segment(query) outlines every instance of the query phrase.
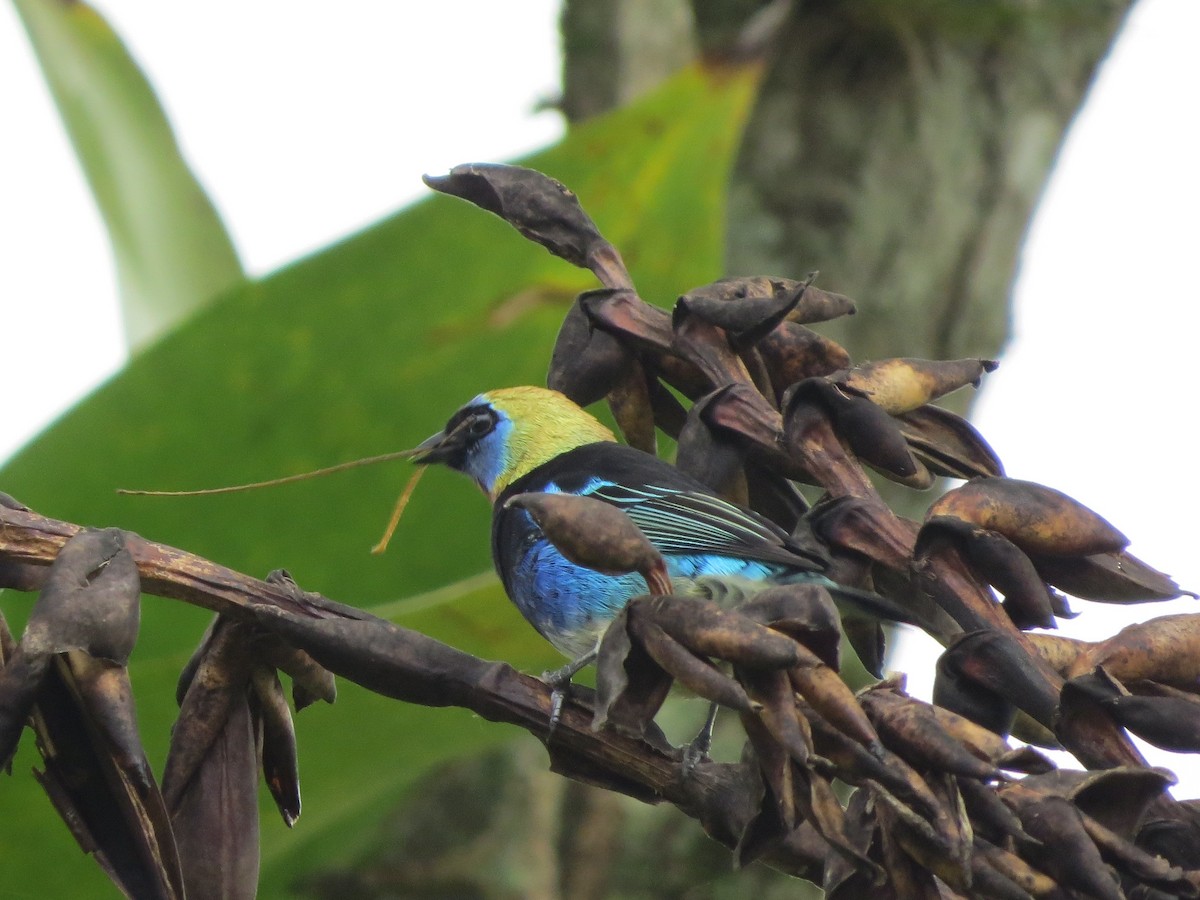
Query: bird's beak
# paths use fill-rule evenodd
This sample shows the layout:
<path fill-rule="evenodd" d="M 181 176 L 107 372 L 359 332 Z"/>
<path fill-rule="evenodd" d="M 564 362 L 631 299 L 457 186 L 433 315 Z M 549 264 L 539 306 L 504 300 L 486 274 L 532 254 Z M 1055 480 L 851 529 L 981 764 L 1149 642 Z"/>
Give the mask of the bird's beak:
<path fill-rule="evenodd" d="M 420 465 L 443 462 L 448 458 L 453 447 L 452 435 L 448 436 L 445 431 L 439 431 L 431 436 L 409 451 L 413 462 Z"/>

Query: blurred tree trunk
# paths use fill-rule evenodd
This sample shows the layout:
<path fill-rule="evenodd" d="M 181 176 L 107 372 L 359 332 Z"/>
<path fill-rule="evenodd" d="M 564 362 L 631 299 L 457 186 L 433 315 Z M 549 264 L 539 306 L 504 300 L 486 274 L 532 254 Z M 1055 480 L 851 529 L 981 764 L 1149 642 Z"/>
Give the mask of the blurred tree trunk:
<path fill-rule="evenodd" d="M 860 300 L 859 315 L 819 327 L 864 360 L 899 355 L 939 358 L 998 355 L 1009 335 L 1009 297 L 1021 243 L 1067 129 L 1128 10 L 1128 1 L 993 0 L 964 6 L 932 0 L 882 0 L 855 3 L 815 0 L 795 5 L 743 0 L 566 0 L 562 19 L 564 58 L 563 112 L 575 122 L 631 100 L 701 54 L 713 60 L 738 52 L 748 30 L 759 44 L 765 29 L 774 28 L 765 80 L 745 136 L 730 188 L 727 263 L 728 273 L 799 276 L 820 268 L 822 285 Z M 455 771 L 453 766 L 428 778 L 394 824 L 385 855 L 303 887 L 322 896 L 376 897 L 401 892 L 408 897 L 549 898 L 798 896 L 798 882 L 762 867 L 731 873 L 729 854 L 673 809 L 651 808 L 546 774 L 543 755 L 519 747 Z M 468 798 L 491 799 L 489 814 L 473 806 L 467 833 L 452 832 L 450 818 L 430 830 L 430 809 L 458 809 Z M 415 840 L 436 831 L 441 850 Z"/>

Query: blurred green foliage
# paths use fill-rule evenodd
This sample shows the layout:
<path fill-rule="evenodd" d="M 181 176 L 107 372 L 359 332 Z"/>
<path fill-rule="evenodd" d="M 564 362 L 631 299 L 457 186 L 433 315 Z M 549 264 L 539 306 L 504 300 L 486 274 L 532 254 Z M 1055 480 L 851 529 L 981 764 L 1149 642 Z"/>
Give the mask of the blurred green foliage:
<path fill-rule="evenodd" d="M 90 525 L 117 525 L 258 576 L 285 566 L 303 587 L 381 613 L 460 648 L 537 672 L 560 661 L 505 599 L 489 571 L 489 513 L 485 499 L 453 473 L 432 470 L 418 489 L 387 555 L 369 555 L 409 469 L 400 462 L 252 494 L 182 499 L 117 497 L 116 487 L 185 489 L 254 481 L 413 445 L 441 426 L 449 413 L 483 389 L 542 381 L 558 324 L 576 292 L 596 286 L 592 277 L 526 242 L 500 220 L 452 198 L 433 197 L 307 259 L 228 292 L 142 354 L 0 470 L 0 486 L 45 515 Z M 757 70 L 692 67 L 632 107 L 580 126 L 559 145 L 522 162 L 567 183 L 625 258 L 643 296 L 660 304 L 721 274 L 725 181 L 757 79 Z M 263 806 L 263 897 L 283 896 L 297 875 L 354 857 L 382 814 L 419 774 L 438 761 L 510 738 L 514 730 L 485 723 L 459 710 L 430 710 L 387 701 L 343 681 L 335 707 L 317 706 L 298 716 L 305 812 L 290 832 L 269 804 Z M 3 787 L 0 844 L 6 891 L 22 896 L 111 897 L 113 890 L 93 862 L 82 857 L 27 770 L 38 761 L 27 738 Z M 175 710 L 173 685 L 209 614 L 152 596 L 144 601 L 142 634 L 131 666 L 147 753 L 160 770 Z M 6 591 L 0 600 L 17 629 L 33 598 Z"/>

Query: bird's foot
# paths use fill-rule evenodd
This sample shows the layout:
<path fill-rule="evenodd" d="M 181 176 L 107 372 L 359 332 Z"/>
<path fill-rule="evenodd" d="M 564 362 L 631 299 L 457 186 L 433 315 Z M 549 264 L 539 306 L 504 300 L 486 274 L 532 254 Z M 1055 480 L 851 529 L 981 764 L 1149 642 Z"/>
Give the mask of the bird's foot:
<path fill-rule="evenodd" d="M 707 760 L 712 741 L 717 712 L 720 707 L 715 703 L 710 703 L 708 714 L 704 724 L 698 734 L 687 744 L 681 750 L 681 766 L 684 777 L 688 777 L 698 764 Z"/>
<path fill-rule="evenodd" d="M 594 649 L 560 668 L 547 671 L 542 674 L 542 681 L 551 687 L 549 729 L 548 738 L 552 736 L 561 718 L 562 710 L 570 691 L 572 678 L 583 668 L 595 661 L 598 653 L 598 649 Z"/>

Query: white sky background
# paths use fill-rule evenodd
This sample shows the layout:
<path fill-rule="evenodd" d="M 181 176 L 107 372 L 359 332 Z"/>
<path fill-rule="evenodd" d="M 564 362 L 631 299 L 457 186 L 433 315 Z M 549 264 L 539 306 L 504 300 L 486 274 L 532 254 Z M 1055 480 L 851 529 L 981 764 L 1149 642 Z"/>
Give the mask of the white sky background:
<path fill-rule="evenodd" d="M 1106 516 L 1133 540 L 1132 551 L 1200 591 L 1200 552 L 1191 504 L 1200 502 L 1196 435 L 1200 425 L 1195 376 L 1200 289 L 1193 267 L 1200 244 L 1200 69 L 1200 4 L 1192 0 L 1140 0 L 1074 127 L 1029 236 L 1017 287 L 1015 337 L 979 403 L 976 422 L 1014 476 L 1056 486 Z M 563 129 L 556 113 L 532 113 L 535 102 L 558 91 L 557 3 L 552 0 L 506 4 L 473 0 L 433 3 L 352 2 L 335 5 L 287 2 L 103 0 L 96 3 L 128 44 L 160 94 L 189 160 L 224 217 L 250 273 L 261 274 L 330 242 L 425 194 L 420 174 L 444 172 L 457 162 L 505 160 L 555 141 Z M 7 394 L 0 424 L 0 459 L 9 454 L 121 364 L 123 355 L 108 240 L 12 7 L 0 1 L 0 330 Z M 1182 604 L 1108 609 L 1078 602 L 1085 615 L 1064 627 L 1068 634 L 1098 639 L 1126 622 L 1200 607 Z M 897 662 L 917 691 L 926 690 L 933 649 L 912 642 Z M 1200 764 L 1169 760 L 1186 779 L 1179 796 L 1200 796 Z"/>

